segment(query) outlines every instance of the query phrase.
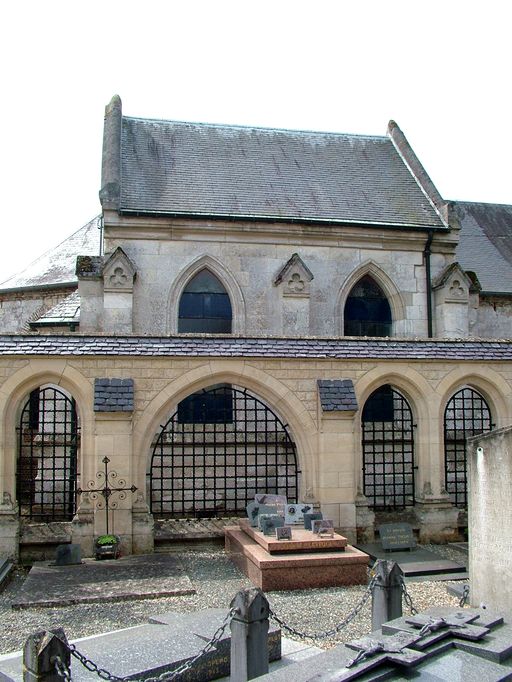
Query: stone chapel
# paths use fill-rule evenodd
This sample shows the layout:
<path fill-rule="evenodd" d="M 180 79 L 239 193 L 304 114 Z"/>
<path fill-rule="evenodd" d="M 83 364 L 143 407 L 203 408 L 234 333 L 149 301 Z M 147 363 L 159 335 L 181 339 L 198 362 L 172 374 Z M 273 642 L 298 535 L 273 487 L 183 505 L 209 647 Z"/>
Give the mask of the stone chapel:
<path fill-rule="evenodd" d="M 102 157 L 101 214 L 45 255 L 0 285 L 0 554 L 9 557 L 52 554 L 57 543 L 79 542 L 84 556 L 92 555 L 94 537 L 105 531 L 104 486 L 106 457 L 109 485 L 129 489 L 111 495 L 109 528 L 120 536 L 124 553 L 144 553 L 165 540 L 169 519 L 221 519 L 242 515 L 256 492 L 278 493 L 316 505 L 351 542 L 371 539 L 380 523 L 393 519 L 411 522 L 421 541 L 444 542 L 463 536 L 467 522 L 466 438 L 512 423 L 512 206 L 446 201 L 439 193 L 396 123 L 391 120 L 385 137 L 190 123 L 127 117 L 117 96 L 106 106 Z"/>

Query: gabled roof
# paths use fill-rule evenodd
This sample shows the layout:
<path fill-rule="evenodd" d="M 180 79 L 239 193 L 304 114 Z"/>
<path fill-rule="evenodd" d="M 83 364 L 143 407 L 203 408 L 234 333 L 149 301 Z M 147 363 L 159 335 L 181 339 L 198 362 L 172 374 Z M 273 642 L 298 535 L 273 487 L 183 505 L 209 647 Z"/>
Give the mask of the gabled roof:
<path fill-rule="evenodd" d="M 77 283 L 77 278 L 75 272 L 77 255 L 94 255 L 99 254 L 101 234 L 99 227 L 100 216 L 97 216 L 57 246 L 38 258 L 22 271 L 0 284 L 0 291 L 62 286 Z"/>
<path fill-rule="evenodd" d="M 468 202 L 454 202 L 455 215 L 461 224 L 460 239 L 455 256 L 465 270 L 475 272 L 477 276 L 482 289 L 482 293 L 501 293 L 512 294 L 512 205 Z"/>
<path fill-rule="evenodd" d="M 121 100 L 115 96 L 106 111 L 101 198 L 104 205 L 126 213 L 328 223 L 366 224 L 391 227 L 446 228 L 419 176 L 414 173 L 390 136 L 368 136 L 191 123 L 122 117 Z"/>

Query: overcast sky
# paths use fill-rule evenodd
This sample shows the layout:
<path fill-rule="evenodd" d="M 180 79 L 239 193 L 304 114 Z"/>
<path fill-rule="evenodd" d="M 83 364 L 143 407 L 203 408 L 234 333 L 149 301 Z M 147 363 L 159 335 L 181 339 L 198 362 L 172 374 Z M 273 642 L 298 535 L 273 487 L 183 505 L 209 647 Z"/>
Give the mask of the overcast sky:
<path fill-rule="evenodd" d="M 1 128 L 2 247 L 0 251 L 0 283 L 71 234 L 101 210 L 98 199 L 104 107 L 114 93 L 121 95 L 124 113 L 130 116 L 368 134 L 385 134 L 388 120 L 395 118 L 444 198 L 512 203 L 510 161 L 512 157 L 511 116 L 511 3 L 507 1 L 410 0 L 266 1 L 87 0 L 5 0 L 0 7 L 2 81 Z"/>

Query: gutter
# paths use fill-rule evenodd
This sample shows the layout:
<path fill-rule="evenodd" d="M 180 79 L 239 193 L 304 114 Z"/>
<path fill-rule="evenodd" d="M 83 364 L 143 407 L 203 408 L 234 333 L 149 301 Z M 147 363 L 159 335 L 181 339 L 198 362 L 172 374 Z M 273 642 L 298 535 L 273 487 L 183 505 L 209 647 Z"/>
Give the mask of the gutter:
<path fill-rule="evenodd" d="M 427 314 L 428 334 L 428 338 L 433 338 L 433 322 L 432 299 L 431 267 L 431 246 L 433 238 L 433 231 L 429 229 L 428 235 L 423 254 L 425 261 L 426 296 L 427 298 Z"/>

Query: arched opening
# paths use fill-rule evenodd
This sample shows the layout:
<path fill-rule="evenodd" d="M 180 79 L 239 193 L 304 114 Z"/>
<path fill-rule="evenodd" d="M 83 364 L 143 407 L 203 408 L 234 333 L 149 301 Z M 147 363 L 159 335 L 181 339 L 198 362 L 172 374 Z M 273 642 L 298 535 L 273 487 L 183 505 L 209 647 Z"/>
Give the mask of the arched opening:
<path fill-rule="evenodd" d="M 344 336 L 370 336 L 379 337 L 391 335 L 392 322 L 391 309 L 388 301 L 380 286 L 370 275 L 364 275 L 352 288 L 346 300 L 344 311 Z"/>
<path fill-rule="evenodd" d="M 75 399 L 65 391 L 50 384 L 46 384 L 32 390 L 23 405 L 17 429 L 18 448 L 17 471 L 17 498 L 20 510 L 20 516 L 43 522 L 54 521 L 71 520 L 76 510 L 76 499 L 77 477 L 80 442 L 80 431 Z"/>
<path fill-rule="evenodd" d="M 170 517 L 181 518 L 185 517 L 204 518 L 231 515 L 245 515 L 246 505 L 260 492 L 285 495 L 291 501 L 297 501 L 298 479 L 296 448 L 287 426 L 267 405 L 245 388 L 222 384 L 204 389 L 186 398 L 157 434 L 152 444 L 151 459 L 148 477 L 148 495 L 152 513 L 158 518 Z"/>
<path fill-rule="evenodd" d="M 180 299 L 178 315 L 178 333 L 232 333 L 232 308 L 229 296 L 225 288 L 216 275 L 205 267 L 189 281 L 184 289 Z"/>
<path fill-rule="evenodd" d="M 372 393 L 365 404 L 362 415 L 363 487 L 365 495 L 368 499 L 370 507 L 376 510 L 398 510 L 414 505 L 414 447 L 412 414 L 409 404 L 402 394 L 389 385 L 384 385 Z"/>
<path fill-rule="evenodd" d="M 463 508 L 467 507 L 467 473 L 466 450 L 467 438 L 491 430 L 493 426 L 489 407 L 482 395 L 472 388 L 466 386 L 455 393 L 447 404 L 444 415 L 444 444 L 445 466 L 445 486 L 454 505 Z"/>

